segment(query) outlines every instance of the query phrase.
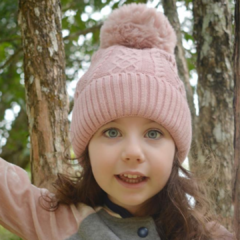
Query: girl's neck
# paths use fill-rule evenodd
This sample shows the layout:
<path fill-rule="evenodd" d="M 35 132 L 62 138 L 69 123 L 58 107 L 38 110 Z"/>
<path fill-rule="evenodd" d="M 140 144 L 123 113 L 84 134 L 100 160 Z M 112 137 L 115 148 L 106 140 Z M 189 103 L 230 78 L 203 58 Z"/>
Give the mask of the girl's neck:
<path fill-rule="evenodd" d="M 146 209 L 142 208 L 144 209 L 143 211 L 139 211 L 139 206 L 136 210 L 133 208 L 130 210 L 128 210 L 121 206 L 113 202 L 109 199 L 107 195 L 106 194 L 104 201 L 105 205 L 112 211 L 118 214 L 123 218 L 136 217 L 140 217 L 147 216 Z"/>

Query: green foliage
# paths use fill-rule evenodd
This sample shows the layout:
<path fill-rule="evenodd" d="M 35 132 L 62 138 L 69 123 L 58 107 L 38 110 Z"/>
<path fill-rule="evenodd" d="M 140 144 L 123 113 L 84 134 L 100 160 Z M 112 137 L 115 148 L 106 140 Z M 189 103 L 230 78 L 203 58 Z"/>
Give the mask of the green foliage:
<path fill-rule="evenodd" d="M 0 107 L 0 112 L 3 113 L 6 109 L 11 108 L 12 103 L 15 102 L 19 104 L 19 105 L 23 105 L 24 101 L 24 89 L 23 85 L 20 85 L 20 74 L 22 73 L 22 69 L 18 67 L 22 65 L 22 54 L 20 50 L 21 47 L 20 42 L 20 33 L 19 29 L 17 25 L 17 18 L 18 2 L 17 0 L 11 1 L 7 0 L 3 0 L 0 4 L 0 14 L 1 18 L 0 23 L 0 81 L 1 96 Z M 0 121 L 2 121 L 4 115 L 0 114 Z"/>
<path fill-rule="evenodd" d="M 10 232 L 5 229 L 0 225 L 0 234 L 1 240 L 22 240 L 22 239 L 16 236 Z"/>

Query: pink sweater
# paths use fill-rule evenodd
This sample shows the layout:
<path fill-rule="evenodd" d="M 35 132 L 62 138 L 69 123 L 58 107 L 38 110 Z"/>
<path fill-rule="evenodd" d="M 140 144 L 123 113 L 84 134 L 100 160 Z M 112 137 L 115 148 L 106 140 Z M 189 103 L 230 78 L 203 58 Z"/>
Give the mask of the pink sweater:
<path fill-rule="evenodd" d="M 50 240 L 59 239 L 57 240 L 65 239 L 73 234 L 77 232 L 79 226 L 84 218 L 85 218 L 90 214 L 95 212 L 93 209 L 85 205 L 81 204 L 77 206 L 73 205 L 67 206 L 61 205 L 57 211 L 53 212 L 49 212 L 45 210 L 39 205 L 38 200 L 42 193 L 48 190 L 44 189 L 40 189 L 31 184 L 27 173 L 19 167 L 9 163 L 0 158 L 0 204 L 1 202 L 0 211 L 0 224 L 7 229 L 20 237 L 24 239 L 33 240 L 39 239 L 40 240 Z"/>

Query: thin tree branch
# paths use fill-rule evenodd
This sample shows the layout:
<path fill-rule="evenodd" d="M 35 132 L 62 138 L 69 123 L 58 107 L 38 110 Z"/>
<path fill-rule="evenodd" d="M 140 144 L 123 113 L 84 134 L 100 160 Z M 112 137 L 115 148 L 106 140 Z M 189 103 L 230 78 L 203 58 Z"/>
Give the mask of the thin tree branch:
<path fill-rule="evenodd" d="M 7 42 L 12 42 L 17 40 L 21 40 L 21 37 L 12 37 L 10 38 L 11 37 L 8 38 L 0 39 L 0 44 Z"/>
<path fill-rule="evenodd" d="M 95 32 L 95 31 L 100 29 L 102 25 L 102 23 L 99 24 L 90 28 L 87 28 L 87 29 L 75 32 L 63 38 L 65 40 L 69 40 L 76 37 L 81 35 L 85 35 L 89 33 Z"/>
<path fill-rule="evenodd" d="M 16 51 L 15 52 L 15 53 L 9 57 L 9 58 L 1 67 L 0 65 L 0 70 L 5 68 L 7 66 L 12 62 L 13 62 L 16 57 L 22 52 L 23 48 L 21 47 Z"/>
<path fill-rule="evenodd" d="M 74 104 L 74 101 L 72 99 L 69 104 L 69 109 L 68 114 L 70 114 L 72 112 Z"/>
<path fill-rule="evenodd" d="M 63 38 L 65 40 L 70 40 L 76 37 L 81 35 L 85 35 L 91 32 L 93 32 L 100 29 L 102 25 L 102 23 L 99 24 L 93 27 L 83 30 L 76 32 L 73 33 Z M 0 69 L 4 69 L 7 66 L 22 52 L 23 48 L 22 47 L 18 49 L 14 54 L 10 56 L 8 60 L 1 66 L 0 65 Z M 4 41 L 4 40 L 7 41 L 7 37 L 6 39 L 0 40 L 0 43 Z"/>
<path fill-rule="evenodd" d="M 76 2 L 71 2 L 73 3 L 67 4 L 63 9 L 62 7 L 62 11 L 63 13 L 70 9 L 77 7 L 76 6 Z"/>

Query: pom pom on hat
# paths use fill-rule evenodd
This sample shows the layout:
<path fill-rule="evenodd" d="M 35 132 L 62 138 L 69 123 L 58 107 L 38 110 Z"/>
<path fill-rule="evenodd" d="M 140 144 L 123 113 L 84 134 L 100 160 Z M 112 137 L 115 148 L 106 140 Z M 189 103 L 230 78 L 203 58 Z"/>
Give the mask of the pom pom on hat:
<path fill-rule="evenodd" d="M 172 54 L 174 53 L 174 49 L 177 41 L 175 32 L 170 24 L 168 20 L 162 13 L 158 12 L 153 8 L 147 8 L 145 4 L 139 4 L 134 3 L 125 5 L 113 11 L 103 25 L 101 29 L 100 38 L 100 48 L 107 48 L 114 45 L 120 45 L 132 48 L 140 49 L 149 48 L 157 48 L 165 51 Z"/>

